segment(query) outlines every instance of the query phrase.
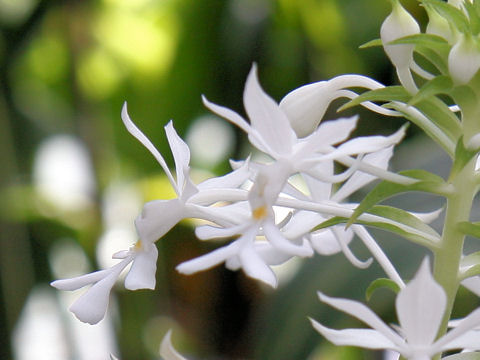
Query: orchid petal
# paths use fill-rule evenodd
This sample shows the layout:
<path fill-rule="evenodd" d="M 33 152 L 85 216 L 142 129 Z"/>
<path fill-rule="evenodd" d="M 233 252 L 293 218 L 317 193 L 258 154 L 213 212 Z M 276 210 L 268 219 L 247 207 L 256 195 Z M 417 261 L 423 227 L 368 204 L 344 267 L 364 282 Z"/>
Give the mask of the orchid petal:
<path fill-rule="evenodd" d="M 480 331 L 475 331 L 472 333 L 476 333 L 476 336 L 470 335 L 474 329 L 480 325 L 480 309 L 476 309 L 458 323 L 458 325 L 437 341 L 432 345 L 432 349 L 437 353 L 443 350 L 461 348 L 468 348 L 474 350 L 480 350 L 480 344 L 479 339 Z M 472 341 L 474 337 L 477 341 Z"/>
<path fill-rule="evenodd" d="M 277 279 L 274 273 L 270 268 L 261 258 L 255 251 L 251 246 L 245 246 L 240 252 L 239 256 L 239 260 L 246 275 L 250 277 L 261 281 L 274 288 L 276 288 L 277 284 Z"/>
<path fill-rule="evenodd" d="M 154 244 L 145 244 L 146 249 L 142 249 L 136 250 L 135 256 L 131 267 L 125 279 L 125 288 L 130 290 L 147 289 L 155 289 L 156 279 L 156 264 L 158 256 L 158 250 Z"/>
<path fill-rule="evenodd" d="M 185 205 L 180 199 L 172 199 L 170 200 L 156 200 L 146 203 L 143 208 L 142 212 L 143 213 L 136 218 L 135 223 L 140 238 L 144 241 L 152 243 L 156 241 L 163 236 L 174 226 L 185 217 Z"/>
<path fill-rule="evenodd" d="M 220 177 L 216 177 L 208 179 L 199 184 L 198 187 L 201 190 L 220 188 L 237 188 L 247 181 L 250 175 L 249 165 L 249 161 L 245 161 L 241 166 L 228 174 Z"/>
<path fill-rule="evenodd" d="M 85 286 L 99 281 L 107 276 L 110 271 L 110 268 L 105 270 L 101 270 L 79 276 L 73 278 L 57 280 L 50 283 L 50 285 L 60 290 L 71 291 L 77 290 Z"/>
<path fill-rule="evenodd" d="M 396 299 L 396 305 L 398 318 L 408 343 L 413 346 L 429 344 L 433 343 L 442 319 L 446 306 L 446 295 L 443 289 L 433 278 L 430 272 L 428 258 L 426 258 L 414 277 L 405 288 L 401 290 Z"/>
<path fill-rule="evenodd" d="M 324 149 L 329 145 L 334 145 L 344 141 L 349 137 L 352 131 L 356 128 L 358 120 L 358 116 L 353 116 L 349 118 L 342 118 L 331 121 L 324 122 L 310 135 L 302 140 L 299 144 L 299 157 L 305 156 L 319 150 Z"/>
<path fill-rule="evenodd" d="M 314 177 L 307 174 L 302 174 L 305 181 L 310 192 L 311 196 L 314 201 L 322 201 L 330 199 L 332 189 L 332 185 L 333 184 L 321 181 Z M 314 174 L 317 172 L 327 176 L 333 176 L 333 162 L 328 161 L 326 162 L 321 162 L 317 164 L 311 169 Z"/>
<path fill-rule="evenodd" d="M 387 349 L 398 350 L 398 346 L 381 333 L 375 330 L 367 329 L 353 329 L 335 330 L 324 326 L 312 319 L 310 319 L 313 326 L 318 332 L 335 345 L 340 346 L 355 346 L 372 349 Z"/>
<path fill-rule="evenodd" d="M 390 146 L 398 143 L 405 136 L 406 127 L 402 126 L 398 131 L 391 135 L 386 137 L 382 136 L 376 136 L 360 137 L 352 139 L 341 145 L 337 149 L 326 155 L 322 157 L 322 160 L 326 160 L 335 159 L 344 156 L 355 154 L 360 154 L 372 152 L 377 151 Z"/>
<path fill-rule="evenodd" d="M 250 124 L 243 118 L 235 112 L 225 107 L 215 104 L 211 102 L 204 96 L 202 96 L 202 100 L 205 106 L 210 110 L 216 114 L 226 119 L 241 129 L 246 133 L 249 134 L 251 130 Z"/>
<path fill-rule="evenodd" d="M 182 194 L 186 177 L 188 177 L 188 171 L 190 159 L 190 151 L 187 144 L 181 139 L 176 131 L 173 126 L 173 122 L 169 120 L 169 123 L 165 126 L 165 130 L 170 147 L 174 158 L 176 170 L 177 180 L 177 186 Z"/>
<path fill-rule="evenodd" d="M 243 225 L 239 225 L 227 228 L 221 228 L 209 225 L 199 226 L 195 229 L 195 234 L 200 240 L 204 240 L 216 238 L 224 238 L 231 237 L 240 233 L 244 228 L 245 230 L 245 225 L 241 224 Z"/>
<path fill-rule="evenodd" d="M 279 105 L 281 109 L 287 116 L 293 129 L 299 137 L 307 136 L 315 130 L 323 117 L 331 101 L 332 93 L 327 81 L 322 81 L 302 86 L 288 93 L 281 101 Z"/>
<path fill-rule="evenodd" d="M 331 229 L 337 240 L 342 251 L 351 264 L 356 267 L 362 269 L 368 268 L 371 264 L 373 260 L 372 258 L 367 259 L 366 261 L 362 261 L 358 259 L 348 246 L 348 243 L 351 239 L 346 232 L 344 228 L 342 229 L 336 226 L 331 228 Z"/>
<path fill-rule="evenodd" d="M 211 252 L 196 258 L 184 262 L 178 265 L 176 268 L 180 273 L 188 275 L 211 268 L 219 264 L 224 262 L 232 256 L 235 256 L 240 248 L 240 239 L 226 246 L 217 249 Z"/>
<path fill-rule="evenodd" d="M 169 330 L 162 340 L 160 347 L 160 357 L 161 355 L 164 360 L 188 360 L 185 358 L 176 351 L 171 341 L 171 335 L 172 331 L 170 330 Z"/>
<path fill-rule="evenodd" d="M 342 251 L 342 247 L 334 234 L 331 229 L 327 229 L 312 233 L 310 236 L 310 241 L 313 247 L 318 254 L 327 256 L 331 255 L 336 254 Z M 344 244 L 348 245 L 353 238 L 353 233 L 351 230 L 347 230 L 343 240 Z"/>
<path fill-rule="evenodd" d="M 263 225 L 263 229 L 267 240 L 271 243 L 273 247 L 288 254 L 295 255 L 302 257 L 309 257 L 313 255 L 313 250 L 307 245 L 308 243 L 301 246 L 296 245 L 287 240 L 274 223 L 270 221 L 266 221 Z"/>
<path fill-rule="evenodd" d="M 367 173 L 361 171 L 357 171 L 350 177 L 332 197 L 332 201 L 337 201 L 339 202 L 345 199 L 359 189 L 376 179 L 376 177 Z M 362 160 L 364 162 L 382 169 L 387 169 L 389 160 L 393 154 L 393 146 L 391 146 L 376 152 L 369 154 L 365 155 Z"/>
<path fill-rule="evenodd" d="M 275 154 L 282 155 L 290 154 L 294 143 L 296 139 L 295 133 L 291 127 L 287 117 L 279 107 L 278 104 L 265 93 L 260 86 L 257 76 L 256 66 L 253 65 L 246 82 L 244 94 L 244 106 L 253 127 L 258 132 Z"/>
<path fill-rule="evenodd" d="M 163 157 L 151 142 L 138 128 L 133 122 L 129 116 L 127 110 L 127 103 L 125 102 L 122 109 L 121 117 L 125 126 L 130 133 L 132 135 L 149 150 L 149 152 L 153 155 L 165 172 L 172 186 L 178 194 L 178 190 L 177 186 L 169 169 Z"/>
<path fill-rule="evenodd" d="M 74 303 L 69 309 L 79 320 L 93 325 L 102 320 L 105 315 L 108 305 L 110 292 L 118 277 L 121 272 L 131 260 L 127 259 L 108 270 L 109 274 L 103 279 L 96 283 L 74 302 Z"/>
<path fill-rule="evenodd" d="M 405 343 L 403 339 L 383 322 L 380 318 L 367 307 L 360 303 L 352 300 L 337 298 L 331 298 L 319 292 L 317 293 L 321 301 L 360 320 L 383 335 L 394 344 L 399 347 L 403 347 Z"/>

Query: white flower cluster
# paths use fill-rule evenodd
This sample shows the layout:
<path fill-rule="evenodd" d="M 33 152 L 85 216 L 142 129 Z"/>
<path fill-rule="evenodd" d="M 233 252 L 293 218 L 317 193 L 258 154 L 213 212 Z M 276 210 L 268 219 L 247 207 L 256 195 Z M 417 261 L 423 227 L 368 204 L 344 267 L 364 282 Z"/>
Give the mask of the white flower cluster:
<path fill-rule="evenodd" d="M 355 266 L 365 267 L 372 261 L 362 262 L 347 247 L 355 232 L 370 245 L 374 241 L 360 224 L 346 230 L 342 224 L 314 232 L 315 227 L 330 217 L 336 215 L 348 217 L 356 204 L 344 203 L 349 195 L 378 177 L 393 177 L 399 181 L 412 181 L 387 171 L 388 162 L 393 152 L 393 147 L 404 137 L 405 127 L 390 136 L 373 136 L 348 139 L 359 119 L 355 117 L 312 123 L 307 136 L 299 137 L 291 124 L 306 124 L 293 109 L 313 107 L 323 114 L 331 101 L 340 96 L 354 97 L 355 93 L 343 88 L 352 87 L 379 88 L 380 84 L 359 75 L 350 75 L 302 87 L 288 94 L 279 105 L 262 90 L 257 79 L 256 67 L 253 66 L 246 83 L 244 94 L 244 103 L 250 122 L 228 109 L 204 100 L 205 105 L 246 132 L 252 145 L 271 159 L 263 164 L 249 159 L 232 162 L 234 169 L 229 174 L 194 184 L 190 178 L 190 150 L 175 130 L 171 121 L 165 129 L 176 167 L 176 177 L 171 173 L 164 159 L 150 141 L 131 121 L 125 105 L 121 114 L 127 130 L 151 152 L 165 172 L 177 195 L 176 199 L 148 201 L 135 222 L 139 238 L 138 242 L 128 250 L 118 252 L 112 256 L 122 260 L 112 268 L 69 279 L 53 281 L 52 286 L 64 290 L 74 290 L 93 283 L 91 288 L 74 303 L 70 310 L 81 320 L 93 324 L 101 320 L 107 308 L 109 293 L 120 273 L 132 262 L 131 268 L 125 280 L 125 287 L 131 290 L 155 287 L 155 277 L 157 250 L 154 244 L 183 218 L 195 218 L 209 221 L 212 225 L 197 226 L 196 235 L 202 240 L 237 237 L 236 239 L 212 252 L 178 265 L 177 270 L 185 274 L 191 274 L 223 263 L 231 270 L 241 269 L 248 275 L 273 287 L 277 287 L 277 277 L 270 266 L 283 263 L 292 257 L 310 257 L 316 252 L 327 256 L 343 251 Z M 375 248 L 374 255 L 402 287 L 403 283 L 379 248 Z M 307 192 L 291 182 L 292 176 L 300 174 Z M 334 160 L 347 166 L 347 170 L 339 174 L 334 174 Z M 274 208 L 288 209 L 288 216 L 279 219 Z M 374 104 L 366 102 L 365 106 L 384 112 Z M 332 188 L 332 183 L 343 183 L 335 192 Z"/>
<path fill-rule="evenodd" d="M 207 108 L 245 132 L 251 145 L 269 160 L 260 161 L 251 157 L 231 163 L 231 173 L 195 184 L 190 177 L 190 149 L 175 131 L 172 121 L 164 127 L 175 165 L 175 175 L 171 172 L 162 155 L 130 119 L 125 103 L 121 116 L 126 128 L 156 159 L 168 178 L 177 196 L 169 200 L 156 200 L 146 203 L 135 223 L 139 239 L 130 249 L 113 254 L 119 262 L 111 268 L 69 279 L 53 281 L 52 286 L 62 290 L 73 290 L 92 285 L 69 309 L 82 321 L 95 324 L 105 316 L 111 289 L 122 271 L 132 264 L 125 280 L 125 287 L 130 290 L 154 288 L 157 257 L 156 242 L 184 218 L 202 219 L 206 225 L 197 226 L 195 233 L 200 240 L 226 239 L 227 243 L 211 252 L 179 264 L 176 269 L 182 274 L 191 274 L 223 264 L 230 270 L 241 270 L 248 276 L 276 288 L 277 277 L 272 267 L 293 258 L 342 253 L 357 268 L 366 268 L 375 258 L 397 291 L 396 307 L 399 326 L 389 327 L 366 306 L 356 301 L 329 297 L 319 292 L 321 301 L 364 322 L 371 328 L 334 330 L 312 320 L 315 330 L 337 345 L 359 346 L 370 349 L 388 349 L 407 359 L 420 360 L 439 359 L 442 352 L 457 349 L 470 352 L 465 357 L 454 355 L 451 359 L 475 359 L 480 349 L 480 308 L 461 320 L 449 322 L 454 300 L 460 283 L 480 295 L 480 253 L 462 255 L 465 235 L 480 236 L 480 223 L 469 222 L 472 201 L 480 187 L 478 101 L 472 101 L 480 91 L 480 84 L 476 76 L 480 66 L 480 5 L 476 2 L 422 0 L 430 20 L 426 32 L 422 34 L 416 21 L 396 0 L 392 0 L 393 10 L 381 27 L 380 42 L 396 70 L 401 86 L 387 87 L 367 77 L 350 74 L 306 85 L 292 91 L 277 104 L 260 86 L 255 64 L 248 75 L 242 100 L 248 120 L 231 110 L 202 98 Z M 338 98 L 351 99 L 350 105 L 361 105 L 370 110 L 386 116 L 404 116 L 420 127 L 452 157 L 453 165 L 449 179 L 445 181 L 434 174 L 420 171 L 398 174 L 387 170 L 394 146 L 404 138 L 406 126 L 388 136 L 351 137 L 358 121 L 357 116 L 330 120 L 323 119 L 329 105 Z M 428 259 L 424 260 L 413 280 L 406 284 L 364 225 L 374 225 L 396 233 L 432 251 L 435 264 L 432 277 Z M 443 233 L 439 234 L 428 225 L 441 211 L 419 214 L 377 204 L 388 197 L 402 192 L 421 190 L 445 197 L 447 202 Z M 383 181 L 359 204 L 348 202 L 349 196 L 377 178 Z M 358 237 L 373 256 L 365 261 L 359 260 L 348 246 L 354 237 Z M 415 62 L 414 53 L 429 46 L 433 48 L 422 53 L 438 68 L 430 74 Z M 173 348 L 168 334 L 160 352 L 168 360 L 184 360 Z M 437 98 L 437 94 L 449 94 L 456 104 L 448 104 Z M 344 172 L 336 172 L 336 163 L 344 167 Z M 351 89 L 367 89 L 361 95 Z M 419 90 L 416 80 L 425 84 Z M 382 106 L 371 101 L 385 102 Z"/>

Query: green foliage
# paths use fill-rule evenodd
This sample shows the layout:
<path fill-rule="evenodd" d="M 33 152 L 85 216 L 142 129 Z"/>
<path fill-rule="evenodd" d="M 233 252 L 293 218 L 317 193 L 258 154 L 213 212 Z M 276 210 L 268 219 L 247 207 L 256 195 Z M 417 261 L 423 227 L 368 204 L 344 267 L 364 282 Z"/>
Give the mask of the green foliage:
<path fill-rule="evenodd" d="M 377 228 L 391 232 L 401 236 L 406 239 L 431 249 L 437 247 L 440 240 L 440 236 L 435 230 L 415 216 L 404 210 L 389 206 L 375 205 L 368 210 L 367 216 L 356 218 L 355 223 L 361 224 Z M 317 230 L 344 223 L 348 224 L 350 219 L 345 217 L 334 217 L 323 222 L 313 229 Z M 370 218 L 368 215 L 376 215 Z"/>
<path fill-rule="evenodd" d="M 395 293 L 397 294 L 400 290 L 400 288 L 397 283 L 396 284 L 393 280 L 386 278 L 378 278 L 371 282 L 371 283 L 366 290 L 365 295 L 367 301 L 369 301 L 371 297 L 375 291 L 381 288 L 386 288 L 391 290 Z"/>
<path fill-rule="evenodd" d="M 394 183 L 387 181 L 383 181 L 378 184 L 367 194 L 356 208 L 347 224 L 348 226 L 356 222 L 359 217 L 364 213 L 369 211 L 372 207 L 385 200 L 393 196 L 403 193 L 413 191 L 419 191 L 431 193 L 439 195 L 444 195 L 448 194 L 448 186 L 442 178 L 434 174 L 424 170 L 407 170 L 398 173 L 400 174 L 414 179 L 418 179 L 418 181 L 409 185 Z"/>
<path fill-rule="evenodd" d="M 463 137 L 459 138 L 455 151 L 455 160 L 452 168 L 450 177 L 453 177 L 459 174 L 463 169 L 473 158 L 477 153 L 477 149 L 473 150 L 466 149 L 464 144 Z"/>

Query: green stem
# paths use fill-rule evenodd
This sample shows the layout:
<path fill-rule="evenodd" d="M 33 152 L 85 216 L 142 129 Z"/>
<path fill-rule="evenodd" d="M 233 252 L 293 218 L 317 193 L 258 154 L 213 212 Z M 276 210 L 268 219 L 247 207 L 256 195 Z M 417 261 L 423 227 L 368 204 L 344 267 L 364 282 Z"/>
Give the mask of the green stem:
<path fill-rule="evenodd" d="M 452 174 L 451 182 L 455 191 L 447 199 L 447 206 L 441 246 L 434 253 L 434 276 L 437 282 L 442 286 L 446 293 L 447 297 L 447 305 L 443 319 L 437 337 L 443 336 L 447 331 L 448 325 L 457 291 L 460 283 L 458 274 L 460 262 L 462 254 L 465 235 L 458 229 L 457 224 L 460 222 L 469 220 L 472 202 L 476 192 L 477 188 L 474 175 L 475 169 L 475 161 L 471 160 L 458 174 Z M 440 359 L 440 353 L 439 355 L 433 359 Z"/>

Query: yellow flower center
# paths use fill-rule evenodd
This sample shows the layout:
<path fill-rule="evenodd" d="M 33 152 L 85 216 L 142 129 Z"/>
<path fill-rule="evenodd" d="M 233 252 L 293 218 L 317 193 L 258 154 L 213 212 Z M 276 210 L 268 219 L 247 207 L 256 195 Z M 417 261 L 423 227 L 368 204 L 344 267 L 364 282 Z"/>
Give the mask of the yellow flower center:
<path fill-rule="evenodd" d="M 267 215 L 267 210 L 266 206 L 262 205 L 264 206 L 260 206 L 253 210 L 252 214 L 254 219 L 256 220 L 260 220 L 265 218 Z"/>
<path fill-rule="evenodd" d="M 136 250 L 140 250 L 141 249 L 143 244 L 142 243 L 141 239 L 138 239 L 134 246 L 135 251 Z"/>

